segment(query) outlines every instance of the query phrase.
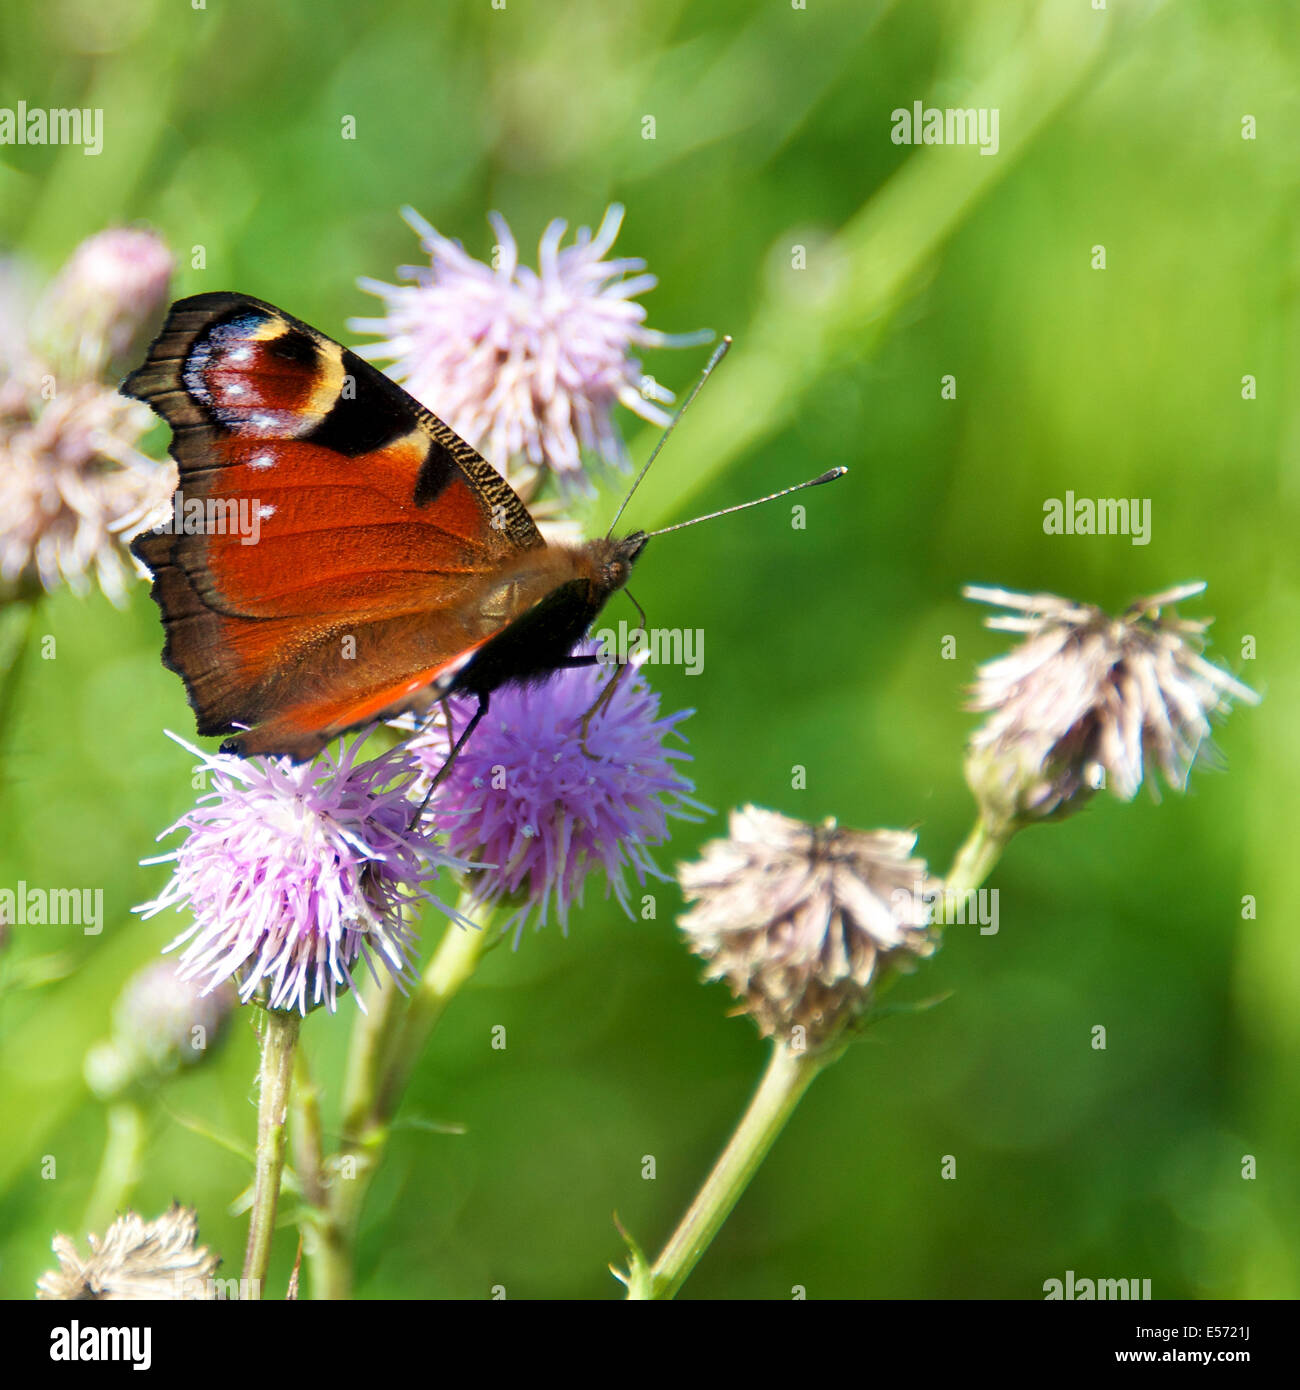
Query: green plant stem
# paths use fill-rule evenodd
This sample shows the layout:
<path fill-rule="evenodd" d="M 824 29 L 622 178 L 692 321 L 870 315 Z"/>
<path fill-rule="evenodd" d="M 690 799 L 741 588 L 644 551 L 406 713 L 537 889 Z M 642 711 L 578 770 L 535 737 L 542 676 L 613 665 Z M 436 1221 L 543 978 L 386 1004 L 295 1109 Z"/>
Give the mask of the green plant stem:
<path fill-rule="evenodd" d="M 312 1274 L 312 1293 L 315 1298 L 335 1300 L 351 1297 L 357 1232 L 366 1194 L 386 1150 L 392 1121 L 419 1056 L 447 1006 L 473 974 L 482 955 L 496 937 L 489 919 L 477 929 L 463 927 L 453 918 L 409 999 L 390 984 L 368 992 L 367 1011 L 356 1022 L 345 1076 L 341 1151 L 325 1203 L 307 1250 Z M 471 904 L 465 899 L 458 910 L 468 912 Z"/>
<path fill-rule="evenodd" d="M 447 1006 L 474 973 L 484 952 L 501 938 L 495 930 L 494 914 L 479 911 L 485 918 L 476 931 L 451 922 L 411 998 L 393 1047 L 385 1062 L 384 1072 L 377 1099 L 376 1116 L 385 1125 L 391 1119 L 404 1092 L 414 1066 Z"/>
<path fill-rule="evenodd" d="M 305 1203 L 317 1210 L 324 1206 L 326 1198 L 323 1151 L 323 1134 L 320 1110 L 320 1091 L 311 1074 L 304 1051 L 300 1048 L 296 1052 L 292 1100 L 294 1164 Z"/>
<path fill-rule="evenodd" d="M 145 1120 L 139 1106 L 132 1101 L 116 1101 L 107 1108 L 107 1136 L 103 1155 L 85 1217 L 85 1231 L 101 1234 L 113 1218 L 128 1205 L 139 1176 L 141 1158 L 145 1142 Z"/>
<path fill-rule="evenodd" d="M 375 1109 L 375 1099 L 382 1074 L 384 1061 L 391 1048 L 393 1038 L 401 1023 L 408 1000 L 388 979 L 381 984 L 368 986 L 365 993 L 364 1012 L 359 1013 L 354 1023 L 345 1070 L 342 1097 L 341 1126 L 345 1146 L 359 1144 L 363 1140 Z"/>
<path fill-rule="evenodd" d="M 672 1299 L 679 1290 L 728 1217 L 808 1087 L 820 1072 L 843 1052 L 841 1048 L 818 1054 L 796 1053 L 780 1042 L 774 1044 L 767 1070 L 735 1132 L 651 1270 L 637 1269 L 635 1260 L 628 1288 L 628 1300 Z"/>
<path fill-rule="evenodd" d="M 964 843 L 958 850 L 944 883 L 946 896 L 952 898 L 959 897 L 978 888 L 988 877 L 1014 833 L 1014 828 L 1005 824 L 995 824 L 981 814 Z"/>
<path fill-rule="evenodd" d="M 253 1297 L 260 1298 L 270 1259 L 280 1187 L 285 1157 L 285 1120 L 290 1095 L 295 1051 L 301 1023 L 299 1014 L 267 1008 L 264 1013 L 259 1091 L 258 1137 L 253 1198 L 243 1276 Z"/>
<path fill-rule="evenodd" d="M 674 1297 L 729 1215 L 813 1079 L 844 1052 L 843 1046 L 814 1054 L 794 1053 L 780 1042 L 774 1046 L 767 1070 L 735 1132 L 688 1210 L 652 1268 L 647 1268 L 635 1249 L 628 1279 L 628 1300 L 662 1300 Z M 952 900 L 978 888 L 990 874 L 1014 831 L 1013 827 L 995 824 L 981 815 L 958 852 L 945 882 L 945 896 Z"/>

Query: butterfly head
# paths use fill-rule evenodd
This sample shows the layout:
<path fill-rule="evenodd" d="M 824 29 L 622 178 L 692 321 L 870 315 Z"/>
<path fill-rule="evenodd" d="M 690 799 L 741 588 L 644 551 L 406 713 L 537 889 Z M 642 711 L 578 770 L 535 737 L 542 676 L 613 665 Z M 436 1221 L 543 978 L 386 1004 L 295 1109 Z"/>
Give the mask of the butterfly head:
<path fill-rule="evenodd" d="M 620 539 L 606 538 L 591 543 L 589 548 L 593 566 L 593 582 L 603 599 L 624 587 L 628 581 L 633 566 L 648 541 L 646 533 L 638 531 Z"/>

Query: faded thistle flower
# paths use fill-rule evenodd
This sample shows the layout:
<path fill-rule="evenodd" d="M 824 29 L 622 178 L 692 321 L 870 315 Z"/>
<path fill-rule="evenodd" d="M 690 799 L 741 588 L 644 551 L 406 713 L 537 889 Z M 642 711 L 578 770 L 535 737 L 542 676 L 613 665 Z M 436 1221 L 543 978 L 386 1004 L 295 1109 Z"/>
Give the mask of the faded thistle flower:
<path fill-rule="evenodd" d="M 30 580 L 51 591 L 64 582 L 77 594 L 87 593 L 92 577 L 112 603 L 123 603 L 131 561 L 123 545 L 167 502 L 176 486 L 175 465 L 157 463 L 139 451 L 136 444 L 151 422 L 148 409 L 93 381 L 70 385 L 41 404 L 39 388 L 13 412 L 0 412 L 0 581 L 9 586 Z"/>
<path fill-rule="evenodd" d="M 505 929 L 515 931 L 516 943 L 527 921 L 543 927 L 552 910 L 564 930 L 572 903 L 581 903 L 587 877 L 597 868 L 603 871 L 606 891 L 632 916 L 628 872 L 644 887 L 648 879 L 669 879 L 655 864 L 649 849 L 668 840 L 670 817 L 693 818 L 692 785 L 675 767 L 690 755 L 670 744 L 690 710 L 662 716 L 659 697 L 639 671 L 626 671 L 606 705 L 591 721 L 583 751 L 581 723 L 614 671 L 608 665 L 561 670 L 541 686 L 503 688 L 493 693 L 490 709 L 430 803 L 429 818 L 447 837 L 448 850 L 478 864 L 468 882 L 477 902 L 509 906 Z M 429 774 L 441 768 L 448 749 L 446 729 L 437 725 L 410 745 Z M 453 731 L 463 730 L 475 707 L 474 699 L 452 699 Z M 593 642 L 579 650 L 595 651 Z"/>
<path fill-rule="evenodd" d="M 162 1077 L 201 1062 L 218 1043 L 237 1000 L 236 988 L 229 980 L 207 993 L 195 979 L 181 979 L 176 960 L 155 960 L 134 973 L 126 983 L 114 1007 L 112 1037 L 93 1046 L 86 1057 L 85 1072 L 90 1087 L 103 1098 L 113 1095 L 135 1080 Z"/>
<path fill-rule="evenodd" d="M 0 288 L 0 329 L 6 340 L 0 356 L 0 587 L 36 584 L 50 590 L 66 582 L 76 593 L 87 593 L 92 577 L 114 604 L 123 602 L 133 564 L 123 546 L 169 500 L 176 482 L 175 465 L 149 459 L 137 446 L 153 419 L 147 407 L 123 397 L 100 377 L 112 353 L 125 344 L 162 302 L 171 261 L 161 242 L 149 233 L 111 230 L 81 244 L 40 309 L 28 309 L 13 267 L 6 268 Z"/>
<path fill-rule="evenodd" d="M 395 286 L 364 277 L 357 283 L 385 301 L 385 317 L 352 319 L 353 331 L 380 335 L 383 341 L 356 349 L 362 356 L 392 361 L 391 375 L 488 458 L 529 500 L 547 469 L 569 487 L 584 488 L 580 450 L 592 450 L 607 464 L 626 467 L 626 450 L 611 416 L 616 401 L 651 423 L 667 424 L 667 416 L 654 402 L 672 401 L 672 394 L 643 375 L 631 352 L 638 347 L 680 347 L 710 340 L 711 332 L 671 336 L 644 328 L 645 308 L 632 301 L 657 283 L 640 258 L 605 259 L 619 231 L 624 209 L 611 205 L 595 236 L 582 227 L 573 246 L 561 248 L 566 223 L 553 220 L 540 239 L 538 271 L 519 265 L 517 245 L 504 219 L 494 212 L 490 218 L 497 240 L 492 266 L 477 261 L 408 208 L 403 213 L 432 259 L 430 267 L 400 267 L 398 276 L 415 284 Z"/>
<path fill-rule="evenodd" d="M 692 951 L 707 961 L 706 980 L 724 979 L 761 1032 L 815 1050 L 831 1042 L 868 1007 L 875 984 L 886 969 L 910 970 L 916 958 L 932 954 L 935 944 L 929 928 L 933 901 L 943 885 L 928 875 L 924 859 L 910 857 L 916 838 L 911 832 L 842 830 L 833 819 L 814 825 L 748 804 L 731 813 L 729 838 L 707 843 L 698 862 L 678 866 L 678 878 L 690 906 L 679 922 Z"/>
<path fill-rule="evenodd" d="M 39 1300 L 201 1300 L 217 1298 L 213 1278 L 221 1260 L 198 1243 L 197 1217 L 193 1210 L 176 1204 L 152 1223 L 129 1211 L 114 1221 L 102 1239 L 89 1235 L 90 1255 L 82 1257 L 70 1237 L 58 1234 L 51 1243 L 60 1265 L 42 1276 L 37 1284 Z"/>
<path fill-rule="evenodd" d="M 409 975 L 408 950 L 415 936 L 408 920 L 417 899 L 433 901 L 420 884 L 443 868 L 463 868 L 439 849 L 425 828 L 411 826 L 410 784 L 417 771 L 396 751 L 357 764 L 358 738 L 337 759 L 328 751 L 311 763 L 295 765 L 284 759 L 214 757 L 189 748 L 211 771 L 214 789 L 163 835 L 182 829 L 189 834 L 177 850 L 146 863 L 174 862 L 173 876 L 159 898 L 137 909 L 146 919 L 168 907 L 189 908 L 194 920 L 166 949 L 190 943 L 178 959 L 181 979 L 203 979 L 205 994 L 234 979 L 244 1003 L 260 992 L 268 1007 L 305 1012 L 323 1003 L 333 1012 L 339 991 L 351 988 L 358 958 L 377 979 L 376 961 L 401 985 Z"/>
<path fill-rule="evenodd" d="M 1146 761 L 1156 765 L 1170 788 L 1182 791 L 1199 748 L 1211 733 L 1209 715 L 1227 712 L 1233 699 L 1257 704 L 1257 694 L 1201 655 L 1210 620 L 1183 619 L 1172 606 L 1205 590 L 1204 583 L 1190 583 L 1136 601 L 1116 619 L 1098 608 L 1046 594 L 1032 595 L 975 586 L 964 589 L 965 596 L 1013 610 L 985 620 L 990 628 L 1025 634 L 1027 640 L 980 668 L 969 707 L 990 715 L 969 741 L 966 776 L 986 815 L 996 823 L 1013 825 L 1072 814 L 1106 784 L 1121 799 L 1131 800 L 1142 783 Z"/>

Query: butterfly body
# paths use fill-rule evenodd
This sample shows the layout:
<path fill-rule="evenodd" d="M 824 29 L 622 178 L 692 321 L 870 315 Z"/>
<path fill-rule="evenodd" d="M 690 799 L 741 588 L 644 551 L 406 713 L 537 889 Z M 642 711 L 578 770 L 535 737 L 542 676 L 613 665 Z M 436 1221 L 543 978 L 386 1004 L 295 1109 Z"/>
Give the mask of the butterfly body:
<path fill-rule="evenodd" d="M 459 689 L 479 695 L 480 708 L 501 684 L 539 679 L 579 659 L 570 654 L 608 598 L 623 585 L 647 538 L 642 534 L 572 546 L 548 545 L 510 485 L 474 449 L 382 373 L 311 327 L 262 301 L 224 291 L 177 301 L 144 363 L 121 388 L 152 406 L 171 427 L 179 478 L 174 518 L 195 512 L 204 523 L 142 533 L 132 548 L 151 571 L 165 630 L 164 663 L 183 677 L 200 734 L 225 736 L 223 751 L 310 757 L 340 732 L 429 704 Z"/>

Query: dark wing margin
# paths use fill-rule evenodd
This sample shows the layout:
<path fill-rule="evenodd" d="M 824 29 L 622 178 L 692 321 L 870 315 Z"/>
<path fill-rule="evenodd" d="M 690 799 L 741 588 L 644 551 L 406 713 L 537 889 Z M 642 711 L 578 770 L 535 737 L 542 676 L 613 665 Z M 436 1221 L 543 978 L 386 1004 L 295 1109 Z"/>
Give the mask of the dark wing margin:
<path fill-rule="evenodd" d="M 407 699 L 412 679 L 425 679 L 457 661 L 467 645 L 456 626 L 455 587 L 516 553 L 546 546 L 527 510 L 504 478 L 469 444 L 378 369 L 303 322 L 256 297 L 216 291 L 176 301 L 143 363 L 120 388 L 151 406 L 173 429 L 170 451 L 179 468 L 178 492 L 189 498 L 265 499 L 263 547 L 209 534 L 144 532 L 131 549 L 151 569 L 165 633 L 163 663 L 182 677 L 201 735 L 248 732 L 251 746 L 285 734 L 279 749 L 301 759 L 326 741 L 300 722 L 289 731 L 290 710 L 302 699 L 305 715 L 369 711 L 386 695 Z M 312 656 L 323 643 L 353 628 L 374 634 L 372 661 L 410 673 L 376 692 L 362 675 L 365 660 L 346 664 L 355 677 L 313 704 L 300 683 L 313 684 Z M 438 589 L 421 593 L 408 577 L 420 571 L 409 552 L 433 546 Z M 367 526 L 384 529 L 375 565 L 353 563 Z M 443 538 L 417 543 L 410 528 L 444 527 Z M 365 508 L 347 484 L 367 479 Z M 453 606 L 437 615 L 425 605 L 435 595 Z M 331 560 L 320 566 L 310 546 L 327 548 Z M 286 590 L 286 576 L 297 582 L 302 604 Z M 304 553 L 284 548 L 299 536 Z"/>
<path fill-rule="evenodd" d="M 301 441 L 353 458 L 376 451 L 419 426 L 430 442 L 415 483 L 413 500 L 417 509 L 430 506 L 460 471 L 493 517 L 495 526 L 515 549 L 531 549 L 545 544 L 527 509 L 500 473 L 457 433 L 376 367 L 276 306 L 247 295 L 219 290 L 176 301 L 142 365 L 122 382 L 123 393 L 148 403 L 174 430 L 172 450 L 184 483 L 196 475 L 205 477 L 214 465 L 207 448 L 209 430 Z M 267 395 L 246 403 L 228 393 L 243 383 L 229 382 L 223 395 L 220 378 L 236 374 L 223 366 L 222 353 L 257 350 Z"/>

